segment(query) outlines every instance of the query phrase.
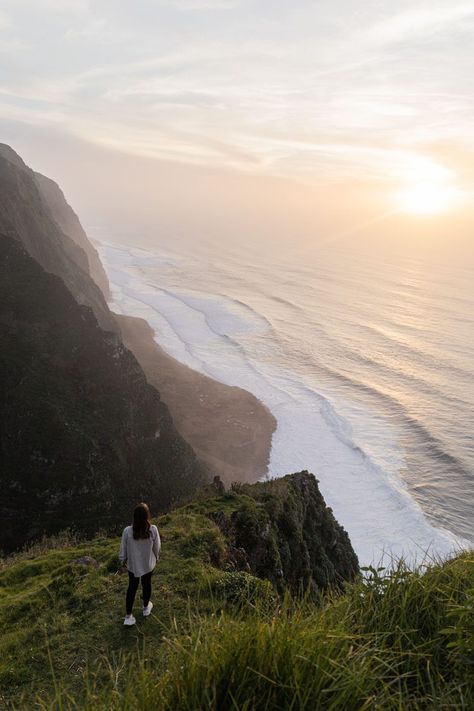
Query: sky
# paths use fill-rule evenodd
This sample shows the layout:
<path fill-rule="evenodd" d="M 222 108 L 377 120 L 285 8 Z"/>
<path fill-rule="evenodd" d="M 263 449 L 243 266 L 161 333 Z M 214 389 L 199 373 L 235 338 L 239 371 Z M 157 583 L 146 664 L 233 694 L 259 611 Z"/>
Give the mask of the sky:
<path fill-rule="evenodd" d="M 0 139 L 11 144 L 31 166 L 58 180 L 85 222 L 130 233 L 134 230 L 221 234 L 223 229 L 273 235 L 339 233 L 377 221 L 394 212 L 397 230 L 403 220 L 423 231 L 419 216 L 430 217 L 433 202 L 442 207 L 444 199 L 458 229 L 471 230 L 470 206 L 474 180 L 474 2 L 462 0 L 293 0 L 2 0 L 0 7 Z M 446 215 L 436 221 L 445 228 Z"/>

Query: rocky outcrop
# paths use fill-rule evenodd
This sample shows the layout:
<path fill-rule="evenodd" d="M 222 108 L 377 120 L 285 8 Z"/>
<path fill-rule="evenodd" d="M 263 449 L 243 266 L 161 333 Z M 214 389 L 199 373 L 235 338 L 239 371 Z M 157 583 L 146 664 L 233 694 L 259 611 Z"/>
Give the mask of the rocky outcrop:
<path fill-rule="evenodd" d="M 49 202 L 54 204 L 53 198 L 55 191 L 49 186 L 47 190 L 45 181 L 38 178 L 33 172 L 12 149 L 4 144 L 0 144 L 0 232 L 19 241 L 30 255 L 47 271 L 57 275 L 62 279 L 78 303 L 90 306 L 95 314 L 100 326 L 106 330 L 119 330 L 114 318 L 108 308 L 103 294 L 89 273 L 89 259 L 77 231 L 73 227 L 70 215 L 66 215 L 61 219 L 70 232 L 74 234 L 75 239 L 63 231 L 52 214 Z M 48 193 L 48 200 L 44 197 L 43 193 Z M 40 191 L 38 184 L 42 186 Z"/>
<path fill-rule="evenodd" d="M 359 564 L 347 533 L 334 517 L 320 492 L 316 478 L 310 473 L 304 471 L 278 479 L 240 487 L 236 490 L 241 496 L 242 502 L 238 508 L 229 515 L 224 509 L 211 511 L 208 515 L 218 526 L 229 544 L 227 564 L 238 570 L 244 570 L 271 581 L 280 593 L 287 588 L 293 591 L 318 590 L 341 586 L 344 582 L 353 580 L 359 572 Z"/>
<path fill-rule="evenodd" d="M 166 406 L 155 389 L 149 385 L 135 358 L 123 345 L 116 333 L 102 331 L 91 308 L 77 303 L 60 278 L 44 270 L 12 236 L 0 235 L 0 513 L 2 524 L 0 531 L 0 548 L 8 552 L 41 535 L 71 528 L 87 533 L 114 528 L 129 520 L 131 509 L 138 499 L 149 501 L 154 511 L 164 510 L 183 495 L 188 495 L 202 482 L 202 471 L 191 448 L 176 431 Z M 25 219 L 18 214 L 18 222 L 25 225 Z"/>

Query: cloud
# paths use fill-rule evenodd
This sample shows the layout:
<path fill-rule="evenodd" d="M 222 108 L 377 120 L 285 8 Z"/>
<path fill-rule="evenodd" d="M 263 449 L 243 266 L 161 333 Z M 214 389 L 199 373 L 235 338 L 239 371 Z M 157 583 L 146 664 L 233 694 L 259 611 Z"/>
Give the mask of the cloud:
<path fill-rule="evenodd" d="M 386 18 L 369 28 L 365 35 L 377 44 L 382 44 L 402 42 L 413 39 L 438 33 L 448 33 L 451 25 L 457 25 L 461 22 L 470 18 L 474 18 L 474 6 L 473 2 L 461 3 L 451 2 L 445 5 L 436 5 L 432 3 L 416 7 L 416 4 L 409 8 Z"/>
<path fill-rule="evenodd" d="M 269 14 L 268 4 L 233 0 L 137 0 L 133 3 L 118 3 L 113 0 L 6 0 L 0 19 L 9 24 L 7 40 L 0 47 L 4 60 L 0 65 L 0 113 L 33 124 L 61 123 L 64 130 L 98 144 L 136 154 L 307 178 L 317 181 L 351 175 L 399 178 L 413 159 L 419 168 L 428 147 L 446 139 L 469 146 L 474 144 L 472 46 L 463 33 L 474 15 L 474 5 L 460 2 L 428 4 L 423 0 L 396 3 L 381 0 L 376 5 L 344 0 L 298 1 L 295 5 L 275 0 Z"/>
<path fill-rule="evenodd" d="M 169 6 L 184 11 L 189 10 L 193 11 L 204 10 L 229 10 L 237 8 L 239 4 L 238 0 L 160 0 L 160 4 L 164 6 Z"/>
<path fill-rule="evenodd" d="M 0 32 L 1 32 L 9 27 L 9 21 L 6 15 L 4 14 L 0 11 Z"/>
<path fill-rule="evenodd" d="M 25 42 L 19 39 L 13 38 L 2 38 L 0 42 L 0 55 L 15 55 L 19 53 L 25 53 L 31 51 L 31 46 Z"/>
<path fill-rule="evenodd" d="M 81 27 L 77 27 L 69 28 L 65 33 L 63 37 L 67 40 L 70 39 L 76 39 L 83 40 L 87 38 L 90 38 L 99 40 L 104 38 L 104 34 L 106 34 L 107 28 L 107 23 L 105 18 L 100 18 L 88 23 Z"/>
<path fill-rule="evenodd" d="M 6 4 L 13 8 L 17 7 L 34 8 L 41 11 L 47 11 L 63 13 L 81 13 L 85 12 L 89 9 L 91 4 L 90 0 L 3 0 Z"/>

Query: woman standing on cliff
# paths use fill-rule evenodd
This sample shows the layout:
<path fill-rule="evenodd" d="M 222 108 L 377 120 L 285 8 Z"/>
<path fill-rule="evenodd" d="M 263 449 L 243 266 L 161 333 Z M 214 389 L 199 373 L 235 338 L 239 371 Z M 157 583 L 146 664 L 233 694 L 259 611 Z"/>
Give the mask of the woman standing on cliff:
<path fill-rule="evenodd" d="M 153 571 L 158 561 L 161 547 L 161 541 L 157 527 L 151 524 L 150 510 L 146 503 L 140 503 L 135 509 L 133 515 L 133 525 L 125 527 L 122 536 L 119 557 L 121 564 L 128 571 L 129 583 L 126 595 L 126 614 L 123 625 L 130 626 L 135 624 L 136 620 L 132 613 L 135 597 L 140 581 L 142 586 L 143 608 L 143 617 L 149 616 L 153 607 L 151 600 L 151 579 Z"/>

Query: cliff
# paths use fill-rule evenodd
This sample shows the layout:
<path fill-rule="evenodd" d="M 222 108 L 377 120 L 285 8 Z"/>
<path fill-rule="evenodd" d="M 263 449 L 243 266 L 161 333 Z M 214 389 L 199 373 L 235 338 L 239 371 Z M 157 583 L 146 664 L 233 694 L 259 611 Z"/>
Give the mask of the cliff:
<path fill-rule="evenodd" d="M 48 192 L 50 203 L 54 203 L 53 198 L 55 191 L 43 180 L 37 177 L 33 172 L 9 146 L 0 143 L 0 232 L 19 241 L 30 255 L 47 271 L 57 275 L 62 279 L 78 303 L 92 307 L 101 328 L 118 331 L 118 327 L 99 287 L 93 280 L 89 273 L 89 259 L 77 234 L 77 229 L 72 229 L 71 216 L 62 218 L 64 223 L 77 241 L 63 231 L 52 215 L 50 207 L 42 192 Z M 41 192 L 37 184 L 42 186 Z"/>
<path fill-rule="evenodd" d="M 116 334 L 102 330 L 90 308 L 77 303 L 60 278 L 44 270 L 14 238 L 0 235 L 0 335 L 2 346 L 0 354 L 0 513 L 3 523 L 0 533 L 0 548 L 10 550 L 42 535 L 70 527 L 91 534 L 100 529 L 110 529 L 126 520 L 135 501 L 146 498 L 155 509 L 164 510 L 177 499 L 192 492 L 202 480 L 202 470 L 192 449 L 176 431 L 166 406 L 155 389 L 149 385 L 135 358 L 123 345 Z"/>
<path fill-rule="evenodd" d="M 174 361 L 156 345 L 147 325 L 136 319 L 121 317 L 120 325 L 103 297 L 109 293 L 108 281 L 97 254 L 58 185 L 39 173 L 34 173 L 10 147 L 0 143 L 0 239 L 2 243 L 2 379 L 3 402 L 0 411 L 0 511 L 13 522 L 18 507 L 18 521 L 0 539 L 0 548 L 11 549 L 39 536 L 71 526 L 94 533 L 94 511 L 100 512 L 99 491 L 104 497 L 104 519 L 99 525 L 110 529 L 135 498 L 147 498 L 162 510 L 182 496 L 188 496 L 212 469 L 228 481 L 252 481 L 265 473 L 276 419 L 251 393 L 215 382 Z M 145 382 L 163 389 L 173 411 L 172 417 L 157 392 Z M 13 239 L 43 268 L 35 269 L 21 249 L 14 250 Z M 160 433 L 160 448 L 153 447 L 148 433 Z M 79 307 L 90 307 L 97 320 L 96 324 L 88 308 L 74 309 L 68 293 Z M 187 444 L 172 425 L 175 418 L 180 432 L 191 445 Z M 124 341 L 140 362 L 123 346 Z M 86 341 L 78 351 L 80 338 Z M 78 363 L 79 351 L 85 361 Z M 116 367 L 109 369 L 111 357 Z M 60 281 L 47 279 L 54 274 Z"/>
<path fill-rule="evenodd" d="M 252 394 L 240 388 L 226 386 L 188 368 L 167 355 L 155 342 L 149 326 L 140 319 L 112 314 L 104 301 L 109 295 L 108 280 L 96 250 L 90 242 L 77 216 L 67 201 L 60 187 L 52 180 L 28 168 L 20 157 L 8 145 L 0 144 L 0 231 L 19 240 L 27 250 L 45 269 L 61 277 L 78 302 L 90 306 L 104 329 L 120 332 L 124 343 L 136 357 L 151 384 L 158 389 L 169 408 L 177 428 L 209 470 L 217 473 L 229 484 L 235 481 L 255 481 L 266 473 L 272 437 L 277 421 L 266 407 Z"/>
<path fill-rule="evenodd" d="M 306 471 L 269 481 L 235 487 L 242 496 L 241 504 L 229 514 L 223 510 L 212 511 L 209 515 L 223 533 L 229 545 L 229 559 L 235 567 L 271 581 L 275 588 L 281 592 L 288 588 L 296 592 L 303 590 L 323 590 L 336 587 L 348 580 L 354 580 L 359 571 L 358 560 L 347 533 L 334 517 L 331 509 L 327 507 L 314 476 Z"/>

